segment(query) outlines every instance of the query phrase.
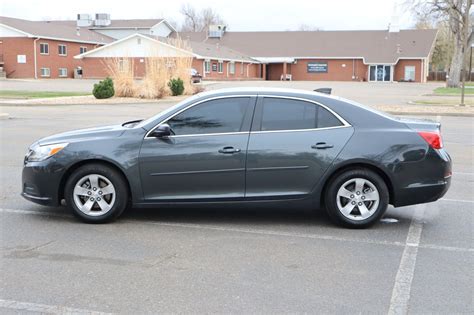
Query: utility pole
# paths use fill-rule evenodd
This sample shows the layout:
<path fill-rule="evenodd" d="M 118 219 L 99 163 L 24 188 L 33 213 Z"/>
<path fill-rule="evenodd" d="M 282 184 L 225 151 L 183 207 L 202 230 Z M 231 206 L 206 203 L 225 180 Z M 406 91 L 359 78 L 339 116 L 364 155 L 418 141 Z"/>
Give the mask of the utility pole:
<path fill-rule="evenodd" d="M 464 100 L 465 98 L 465 71 L 464 66 L 462 70 L 461 68 L 462 83 L 461 84 L 461 101 L 460 106 L 465 106 Z"/>

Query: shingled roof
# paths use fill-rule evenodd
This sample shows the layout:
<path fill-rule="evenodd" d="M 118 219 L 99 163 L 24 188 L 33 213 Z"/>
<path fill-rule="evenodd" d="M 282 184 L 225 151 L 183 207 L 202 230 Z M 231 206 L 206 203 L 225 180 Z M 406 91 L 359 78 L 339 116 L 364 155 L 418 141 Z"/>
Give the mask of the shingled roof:
<path fill-rule="evenodd" d="M 0 24 L 2 24 L 19 31 L 30 37 L 39 37 L 47 39 L 51 39 L 98 44 L 106 44 L 114 41 L 114 39 L 107 36 L 83 27 L 78 30 L 75 24 L 71 25 L 45 21 L 32 21 L 14 18 L 0 16 Z"/>
<path fill-rule="evenodd" d="M 385 30 L 372 30 L 370 31 L 306 31 L 262 32 L 225 32 L 222 38 L 207 38 L 206 32 L 193 32 L 179 33 L 183 39 L 211 44 L 218 43 L 257 59 L 264 58 L 362 58 L 366 64 L 395 64 L 399 58 L 411 58 L 416 59 L 428 57 L 433 47 L 436 36 L 437 30 L 402 30 L 398 32 L 389 32 Z"/>

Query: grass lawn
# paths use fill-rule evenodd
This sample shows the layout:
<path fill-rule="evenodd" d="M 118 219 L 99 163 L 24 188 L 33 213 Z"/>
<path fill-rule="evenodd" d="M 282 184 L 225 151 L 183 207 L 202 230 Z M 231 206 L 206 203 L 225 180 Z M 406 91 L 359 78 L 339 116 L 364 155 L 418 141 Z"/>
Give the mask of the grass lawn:
<path fill-rule="evenodd" d="M 461 88 L 453 88 L 439 87 L 434 90 L 434 93 L 440 95 L 460 95 L 461 93 Z M 465 94 L 474 95 L 474 88 L 465 88 Z M 466 86 L 468 86 L 467 83 Z"/>
<path fill-rule="evenodd" d="M 72 92 L 50 91 L 33 91 L 11 90 L 0 90 L 0 98 L 22 99 L 43 98 L 65 97 L 66 96 L 80 96 L 91 95 L 91 93 L 79 92 Z"/>
<path fill-rule="evenodd" d="M 460 101 L 460 99 L 447 99 L 439 100 L 432 99 L 428 100 L 420 100 L 412 101 L 413 104 L 418 105 L 442 105 L 447 106 L 445 105 L 452 106 L 459 105 Z M 466 99 L 465 100 L 465 105 L 467 105 L 474 106 L 474 101 L 472 98 L 468 98 Z"/>

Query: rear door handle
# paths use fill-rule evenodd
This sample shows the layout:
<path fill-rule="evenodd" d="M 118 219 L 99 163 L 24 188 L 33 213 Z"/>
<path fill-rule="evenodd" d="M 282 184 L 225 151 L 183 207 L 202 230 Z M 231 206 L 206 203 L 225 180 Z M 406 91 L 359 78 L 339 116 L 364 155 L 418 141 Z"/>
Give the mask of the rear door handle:
<path fill-rule="evenodd" d="M 223 148 L 217 151 L 220 153 L 225 154 L 230 154 L 237 153 L 241 151 L 239 148 L 235 148 L 230 146 L 228 146 Z"/>
<path fill-rule="evenodd" d="M 317 144 L 311 146 L 311 148 L 316 149 L 324 149 L 333 148 L 334 146 L 325 142 L 320 142 L 316 143 Z"/>

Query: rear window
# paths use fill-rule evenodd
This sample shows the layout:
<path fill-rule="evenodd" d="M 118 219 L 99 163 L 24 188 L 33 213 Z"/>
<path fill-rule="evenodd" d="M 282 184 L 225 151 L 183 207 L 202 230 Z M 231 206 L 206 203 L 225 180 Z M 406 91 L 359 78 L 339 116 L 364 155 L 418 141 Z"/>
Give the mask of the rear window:
<path fill-rule="evenodd" d="M 299 130 L 343 126 L 339 119 L 326 109 L 316 104 L 304 101 L 298 100 L 279 98 L 264 98 L 261 119 L 261 131 L 292 130 Z"/>

